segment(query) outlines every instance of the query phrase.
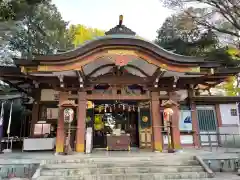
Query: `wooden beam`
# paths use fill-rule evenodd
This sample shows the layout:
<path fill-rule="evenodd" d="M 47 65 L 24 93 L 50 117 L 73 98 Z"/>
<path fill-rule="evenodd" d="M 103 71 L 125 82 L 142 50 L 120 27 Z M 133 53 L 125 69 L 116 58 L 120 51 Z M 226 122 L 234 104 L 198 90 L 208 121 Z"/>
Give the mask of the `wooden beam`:
<path fill-rule="evenodd" d="M 87 95 L 87 100 L 149 100 L 150 98 L 150 96 L 148 95 L 134 95 L 136 96 L 130 95 L 121 95 L 113 94 L 115 95 L 101 94 L 90 94 L 92 95 Z M 69 98 L 72 99 L 77 99 L 77 95 L 69 95 Z"/>
<path fill-rule="evenodd" d="M 97 78 L 93 78 L 88 81 L 88 84 L 111 84 L 115 85 L 122 84 L 144 84 L 152 82 L 150 81 L 152 80 L 148 78 L 144 78 L 132 75 L 127 75 L 123 76 L 102 76 Z"/>

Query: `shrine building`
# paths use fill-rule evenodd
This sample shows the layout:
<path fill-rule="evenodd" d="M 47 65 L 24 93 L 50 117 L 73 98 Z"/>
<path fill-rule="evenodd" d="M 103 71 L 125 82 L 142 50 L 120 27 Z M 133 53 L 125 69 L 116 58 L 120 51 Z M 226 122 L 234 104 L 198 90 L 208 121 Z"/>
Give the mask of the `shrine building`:
<path fill-rule="evenodd" d="M 161 151 L 166 148 L 168 142 L 166 124 L 163 113 L 165 108 L 170 108 L 174 111 L 171 115 L 171 141 L 174 149 L 180 149 L 186 146 L 196 147 L 210 144 L 208 137 L 203 134 L 212 134 L 211 143 L 219 143 L 218 133 L 227 133 L 235 131 L 239 133 L 239 120 L 237 104 L 239 97 L 232 97 L 201 95 L 200 91 L 207 90 L 239 72 L 238 68 L 223 67 L 219 61 L 208 61 L 202 58 L 184 56 L 175 54 L 137 36 L 135 32 L 123 25 L 120 17 L 119 24 L 105 33 L 106 35 L 87 42 L 73 50 L 50 55 L 38 55 L 31 59 L 18 58 L 14 59 L 15 67 L 0 67 L 0 76 L 3 81 L 34 100 L 29 107 L 32 113 L 30 120 L 31 128 L 27 140 L 37 141 L 51 134 L 51 138 L 55 138 L 53 150 L 59 153 L 64 152 L 67 137 L 69 136 L 69 142 L 72 150 L 78 152 L 85 152 L 90 142 L 90 149 L 117 150 L 145 149 L 151 151 Z M 66 107 L 74 110 L 73 119 L 70 124 L 66 123 L 68 117 L 64 114 Z M 91 133 L 92 141 L 86 142 L 86 129 L 92 129 Z M 31 150 L 29 143 L 23 150 Z"/>

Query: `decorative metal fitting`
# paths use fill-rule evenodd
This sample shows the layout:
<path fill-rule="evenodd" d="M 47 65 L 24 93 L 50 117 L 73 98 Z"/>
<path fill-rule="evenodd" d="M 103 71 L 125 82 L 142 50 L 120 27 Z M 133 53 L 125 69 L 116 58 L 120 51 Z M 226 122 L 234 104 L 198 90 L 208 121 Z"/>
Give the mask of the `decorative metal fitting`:
<path fill-rule="evenodd" d="M 210 169 L 211 166 L 211 160 L 208 160 L 208 165 Z"/>
<path fill-rule="evenodd" d="M 221 160 L 220 163 L 220 172 L 223 172 L 223 169 L 225 161 L 223 160 Z"/>

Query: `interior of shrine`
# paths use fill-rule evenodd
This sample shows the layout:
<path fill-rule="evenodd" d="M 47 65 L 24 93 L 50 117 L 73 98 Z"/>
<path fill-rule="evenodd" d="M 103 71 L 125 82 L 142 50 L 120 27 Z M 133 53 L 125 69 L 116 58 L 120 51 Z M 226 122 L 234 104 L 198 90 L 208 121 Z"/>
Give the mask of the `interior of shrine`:
<path fill-rule="evenodd" d="M 115 100 L 117 101 L 95 101 L 94 104 L 94 108 L 92 116 L 93 117 L 93 121 L 92 122 L 90 116 L 87 117 L 87 127 L 92 126 L 93 128 L 93 148 L 103 148 L 105 149 L 107 145 L 106 140 L 107 133 L 108 134 L 112 134 L 114 129 L 118 129 L 123 134 L 125 133 L 130 135 L 131 147 L 139 147 L 139 128 L 138 124 L 139 118 L 139 112 L 138 107 L 136 102 L 130 101 L 132 102 L 126 101 L 119 101 Z M 90 115 L 92 114 L 87 114 Z"/>

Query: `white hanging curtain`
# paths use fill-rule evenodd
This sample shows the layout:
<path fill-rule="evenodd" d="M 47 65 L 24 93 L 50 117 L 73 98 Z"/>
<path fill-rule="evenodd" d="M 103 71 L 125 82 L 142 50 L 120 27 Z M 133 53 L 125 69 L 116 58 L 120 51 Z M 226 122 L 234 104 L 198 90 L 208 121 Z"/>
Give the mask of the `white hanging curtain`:
<path fill-rule="evenodd" d="M 4 125 L 3 124 L 4 108 L 4 102 L 1 103 L 1 107 L 0 120 L 0 126 Z"/>
<path fill-rule="evenodd" d="M 11 104 L 9 116 L 9 121 L 8 125 L 7 134 L 10 135 L 10 130 L 12 117 L 12 110 L 13 102 L 12 100 Z"/>

